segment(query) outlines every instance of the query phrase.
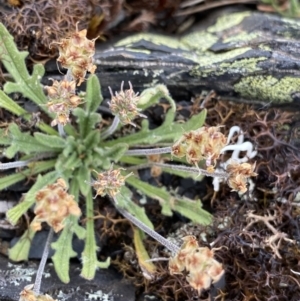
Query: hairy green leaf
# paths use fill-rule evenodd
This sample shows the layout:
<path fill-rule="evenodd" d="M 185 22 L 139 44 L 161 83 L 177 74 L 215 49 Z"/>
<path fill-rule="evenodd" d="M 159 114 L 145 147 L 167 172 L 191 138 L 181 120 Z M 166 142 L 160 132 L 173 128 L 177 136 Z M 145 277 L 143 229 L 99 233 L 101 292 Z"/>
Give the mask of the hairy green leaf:
<path fill-rule="evenodd" d="M 115 145 L 119 143 L 125 143 L 129 146 L 137 145 L 138 144 L 151 145 L 162 141 L 167 142 L 165 141 L 173 142 L 178 139 L 186 132 L 200 128 L 204 123 L 206 116 L 206 110 L 204 110 L 200 113 L 191 117 L 186 123 L 174 123 L 170 118 L 171 115 L 169 110 L 166 115 L 166 121 L 159 127 L 153 130 L 147 129 L 143 126 L 143 130 L 133 134 L 105 142 L 103 142 L 103 147 Z M 144 119 L 143 123 L 145 124 L 148 122 Z"/>
<path fill-rule="evenodd" d="M 8 255 L 10 260 L 17 262 L 23 261 L 27 261 L 28 259 L 31 243 L 36 233 L 30 226 L 24 233 L 22 236 L 13 247 L 9 249 Z"/>
<path fill-rule="evenodd" d="M 172 211 L 173 210 L 178 212 L 192 221 L 201 224 L 207 225 L 211 223 L 212 219 L 210 214 L 206 211 L 202 209 L 201 201 L 195 201 L 184 197 L 172 195 L 165 187 L 156 187 L 142 181 L 135 177 L 129 177 L 125 180 L 128 184 L 134 187 L 141 193 L 147 196 L 159 201 L 162 207 L 162 213 L 167 216 L 171 216 L 173 214 Z"/>
<path fill-rule="evenodd" d="M 82 254 L 82 260 L 83 268 L 82 266 L 81 276 L 86 279 L 93 279 L 95 275 L 97 268 L 107 268 L 110 263 L 110 257 L 104 262 L 99 262 L 97 258 L 97 252 L 98 248 L 96 244 L 95 233 L 94 228 L 93 200 L 90 192 L 86 197 L 86 214 L 87 218 L 86 229 L 86 237 L 84 250 Z"/>
<path fill-rule="evenodd" d="M 86 108 L 89 113 L 94 112 L 97 110 L 103 100 L 103 97 L 101 91 L 101 87 L 99 81 L 99 80 L 96 75 L 92 74 L 94 75 L 90 75 L 87 81 L 87 86 L 85 100 Z"/>
<path fill-rule="evenodd" d="M 22 172 L 5 176 L 3 176 L 0 180 L 0 190 L 2 190 L 25 179 L 30 176 L 35 175 L 54 167 L 55 160 L 51 160 L 49 161 L 42 161 L 29 163 L 28 165 L 30 168 L 22 170 Z"/>
<path fill-rule="evenodd" d="M 28 192 L 25 196 L 24 200 L 20 203 L 14 207 L 7 211 L 6 216 L 10 223 L 14 225 L 18 222 L 19 218 L 34 204 L 35 200 L 35 194 L 41 189 L 47 185 L 48 185 L 55 182 L 58 178 L 57 172 L 53 171 L 52 171 L 43 176 L 39 175 L 36 182 L 35 183 Z M 51 164 L 53 168 L 53 161 L 52 160 Z M 48 168 L 45 169 L 49 169 L 49 166 Z"/>
<path fill-rule="evenodd" d="M 79 107 L 77 107 L 77 108 L 73 110 L 73 115 L 77 117 L 77 122 L 79 126 L 80 137 L 83 139 L 88 135 L 91 130 L 95 130 L 94 129 L 97 123 L 99 123 L 101 120 L 101 115 L 97 113 L 91 113 L 87 112 L 83 109 Z"/>
<path fill-rule="evenodd" d="M 69 274 L 70 259 L 77 256 L 77 253 L 73 250 L 72 245 L 73 234 L 74 232 L 73 227 L 78 224 L 78 218 L 73 216 L 69 216 L 66 221 L 64 221 L 65 226 L 61 232 L 59 237 L 57 241 L 51 244 L 51 247 L 55 250 L 55 254 L 51 257 L 54 264 L 55 271 L 62 282 L 67 283 L 70 281 Z"/>
<path fill-rule="evenodd" d="M 15 92 L 19 92 L 23 94 L 23 96 L 29 98 L 37 104 L 45 104 L 47 100 L 43 91 L 40 81 L 44 74 L 44 67 L 40 64 L 34 65 L 33 71 L 31 77 L 29 74 L 26 66 L 25 59 L 29 53 L 27 52 L 18 50 L 14 42 L 13 38 L 6 29 L 3 24 L 0 23 L 0 58 L 3 64 L 15 81 L 14 83 L 10 82 L 4 85 L 4 91 L 8 94 Z"/>
<path fill-rule="evenodd" d="M 51 135 L 47 135 L 42 133 L 37 132 L 34 134 L 34 138 L 41 144 L 48 147 L 50 149 L 55 149 L 60 150 L 64 149 L 65 145 L 66 144 L 64 139 L 58 136 Z"/>
<path fill-rule="evenodd" d="M 57 148 L 47 146 L 41 143 L 33 136 L 29 133 L 23 132 L 22 133 L 16 123 L 11 123 L 9 127 L 9 131 L 11 140 L 11 145 L 6 149 L 5 154 L 6 158 L 11 158 L 15 156 L 17 152 L 19 152 L 27 154 L 33 154 L 46 152 L 53 151 L 57 151 Z"/>
<path fill-rule="evenodd" d="M 8 96 L 1 90 L 0 91 L 0 107 L 18 116 L 22 115 L 27 113 L 28 112 L 21 107 L 13 100 Z M 0 57 L 1 59 L 1 55 L 0 53 Z"/>
<path fill-rule="evenodd" d="M 123 186 L 122 186 L 119 194 L 117 194 L 115 198 L 116 198 L 117 202 L 116 206 L 124 209 L 133 215 L 138 219 L 149 227 L 149 228 L 154 229 L 152 222 L 149 219 L 145 212 L 145 209 L 139 206 L 132 201 L 132 192 L 127 187 Z"/>

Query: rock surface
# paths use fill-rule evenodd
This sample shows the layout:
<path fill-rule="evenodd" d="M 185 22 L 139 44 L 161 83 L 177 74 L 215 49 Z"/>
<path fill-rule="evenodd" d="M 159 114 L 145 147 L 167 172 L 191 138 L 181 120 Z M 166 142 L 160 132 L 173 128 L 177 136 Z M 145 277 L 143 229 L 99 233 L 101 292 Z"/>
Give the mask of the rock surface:
<path fill-rule="evenodd" d="M 67 284 L 62 283 L 58 278 L 51 263 L 48 263 L 45 269 L 42 285 L 42 293 L 51 295 L 55 299 L 59 301 L 88 301 L 92 300 L 107 301 L 135 301 L 135 288 L 130 282 L 123 280 L 121 275 L 116 272 L 112 269 L 103 270 L 98 270 L 94 279 L 89 281 L 80 277 L 80 265 L 72 263 L 70 267 L 71 282 Z M 21 264 L 11 264 L 6 257 L 0 255 L 0 301 L 15 301 L 19 300 L 19 295 L 23 288 L 28 285 L 34 283 L 36 272 L 38 268 L 38 262 L 29 262 Z"/>

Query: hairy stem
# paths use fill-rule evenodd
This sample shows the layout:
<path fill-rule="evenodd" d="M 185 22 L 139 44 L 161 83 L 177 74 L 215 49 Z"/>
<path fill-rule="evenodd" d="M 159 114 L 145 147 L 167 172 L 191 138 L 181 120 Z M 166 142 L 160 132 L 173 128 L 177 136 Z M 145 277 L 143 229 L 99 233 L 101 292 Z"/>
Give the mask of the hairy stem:
<path fill-rule="evenodd" d="M 149 166 L 156 166 L 164 168 L 169 168 L 173 170 L 182 171 L 188 172 L 192 174 L 202 174 L 206 176 L 211 177 L 226 178 L 228 177 L 228 173 L 224 172 L 208 172 L 207 170 L 198 168 L 199 167 L 193 167 L 182 165 L 176 165 L 160 163 L 153 162 L 149 162 Z"/>
<path fill-rule="evenodd" d="M 178 246 L 166 239 L 162 236 L 153 230 L 151 229 L 124 209 L 117 207 L 117 210 L 125 217 L 135 225 L 154 239 L 163 245 L 174 254 L 178 253 L 180 249 Z M 117 202 L 116 198 L 115 200 L 114 198 L 115 203 Z"/>
<path fill-rule="evenodd" d="M 101 134 L 101 138 L 104 139 L 108 137 L 113 134 L 116 130 L 118 126 L 120 121 L 118 116 L 115 116 L 113 121 L 109 128 L 106 130 Z"/>
<path fill-rule="evenodd" d="M 60 137 L 64 137 L 62 138 L 66 137 L 66 133 L 65 132 L 62 124 L 58 123 L 58 130 Z"/>
<path fill-rule="evenodd" d="M 40 262 L 39 267 L 37 272 L 33 291 L 38 295 L 40 294 L 40 290 L 42 279 L 43 273 L 48 257 L 49 252 L 50 244 L 52 240 L 54 231 L 53 230 L 51 227 L 50 229 L 44 249 L 41 261 Z"/>
<path fill-rule="evenodd" d="M 129 150 L 124 154 L 127 155 L 131 156 L 140 155 L 147 155 L 145 156 L 161 154 L 171 153 L 172 149 L 171 147 L 165 147 L 163 148 L 145 149 L 137 149 Z"/>
<path fill-rule="evenodd" d="M 30 161 L 14 161 L 16 162 L 2 163 L 0 161 L 0 170 L 4 170 L 9 169 L 18 168 L 27 166 Z"/>

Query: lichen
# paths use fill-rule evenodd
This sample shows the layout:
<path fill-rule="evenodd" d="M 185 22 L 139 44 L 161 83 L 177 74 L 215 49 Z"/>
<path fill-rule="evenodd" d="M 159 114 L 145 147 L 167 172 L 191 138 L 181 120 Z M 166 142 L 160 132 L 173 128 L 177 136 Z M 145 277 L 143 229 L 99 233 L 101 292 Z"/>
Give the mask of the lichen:
<path fill-rule="evenodd" d="M 243 78 L 236 84 L 234 86 L 235 91 L 239 93 L 242 97 L 256 99 L 260 99 L 266 101 L 277 103 L 283 103 L 292 102 L 293 100 L 292 94 L 300 91 L 300 79 L 289 76 L 279 79 L 274 77 L 270 75 L 259 75 L 254 76 L 248 76 Z"/>

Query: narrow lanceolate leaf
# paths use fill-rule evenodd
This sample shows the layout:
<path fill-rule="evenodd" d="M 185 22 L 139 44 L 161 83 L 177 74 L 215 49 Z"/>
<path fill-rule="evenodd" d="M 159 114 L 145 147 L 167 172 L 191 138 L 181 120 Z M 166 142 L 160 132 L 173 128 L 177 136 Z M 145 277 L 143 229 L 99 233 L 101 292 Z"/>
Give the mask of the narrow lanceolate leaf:
<path fill-rule="evenodd" d="M 145 278 L 150 279 L 154 277 L 156 270 L 156 268 L 154 264 L 150 261 L 149 262 L 150 258 L 145 248 L 143 241 L 143 232 L 139 229 L 134 227 L 134 244 L 139 264 L 140 267 Z"/>
<path fill-rule="evenodd" d="M 87 135 L 84 140 L 84 143 L 86 147 L 86 149 L 90 150 L 97 146 L 100 140 L 100 136 L 98 131 L 96 130 L 91 130 Z"/>
<path fill-rule="evenodd" d="M 101 120 L 101 115 L 97 113 L 94 112 L 90 113 L 83 109 L 79 107 L 77 107 L 77 108 L 73 110 L 72 114 L 77 117 L 77 122 L 79 126 L 80 137 L 83 139 L 88 135 L 90 131 L 95 129 L 96 124 L 100 122 Z"/>
<path fill-rule="evenodd" d="M 34 237 L 36 232 L 30 227 L 29 227 L 18 241 L 13 247 L 9 249 L 9 259 L 16 262 L 23 261 L 27 261 L 30 249 L 31 243 Z"/>
<path fill-rule="evenodd" d="M 41 144 L 48 147 L 50 149 L 56 148 L 57 150 L 64 149 L 65 145 L 65 140 L 61 137 L 60 136 L 48 135 L 42 133 L 36 132 L 34 135 L 35 139 Z"/>
<path fill-rule="evenodd" d="M 27 178 L 27 177 L 35 175 L 54 167 L 55 161 L 53 160 L 49 160 L 51 161 L 42 161 L 29 163 L 28 165 L 30 168 L 22 170 L 20 173 L 16 173 L 6 176 L 1 177 L 0 180 L 0 190 L 2 190 L 11 186 Z"/>
<path fill-rule="evenodd" d="M 25 169 L 27 170 L 23 170 L 22 173 L 16 173 L 6 176 L 1 177 L 0 180 L 0 190 L 2 190 L 11 186 L 23 180 L 27 177 L 31 175 L 31 170 L 29 169 Z"/>
<path fill-rule="evenodd" d="M 7 70 L 14 79 L 15 83 L 9 82 L 4 85 L 4 91 L 8 94 L 15 92 L 19 92 L 39 105 L 41 104 L 45 104 L 47 101 L 41 85 L 40 80 L 44 74 L 44 67 L 40 64 L 34 66 L 33 70 L 32 75 L 29 74 L 25 63 L 25 59 L 29 53 L 27 52 L 18 50 L 14 42 L 13 37 L 9 33 L 3 24 L 0 23 L 0 59 L 3 64 Z"/>
<path fill-rule="evenodd" d="M 169 192 L 167 191 L 165 187 L 156 187 L 147 183 L 142 181 L 136 177 L 132 176 L 133 177 L 128 177 L 125 182 L 134 187 L 140 192 L 145 195 L 159 201 L 161 205 L 162 204 L 167 201 L 169 201 L 173 198 Z"/>
<path fill-rule="evenodd" d="M 5 155 L 7 158 L 11 158 L 15 156 L 18 152 L 20 152 L 24 154 L 35 154 L 44 152 L 55 151 L 59 150 L 58 148 L 46 146 L 38 141 L 38 140 L 29 133 L 23 132 L 21 132 L 18 126 L 14 123 L 12 123 L 9 127 L 9 131 L 11 140 L 11 144 L 5 151 Z"/>
<path fill-rule="evenodd" d="M 139 220 L 151 229 L 155 229 L 152 223 L 149 219 L 145 212 L 145 209 L 136 204 L 132 201 L 132 192 L 126 186 L 122 186 L 120 190 L 120 193 L 116 195 L 115 200 L 116 198 L 117 202 L 116 206 L 121 208 L 127 211 L 133 215 Z"/>
<path fill-rule="evenodd" d="M 102 164 L 104 169 L 108 169 L 111 165 L 111 162 L 118 162 L 119 160 L 124 154 L 128 149 L 128 145 L 123 143 L 120 143 L 120 144 L 112 146 L 113 147 L 106 148 L 103 150 L 100 149 L 100 152 L 103 152 L 103 162 Z"/>
<path fill-rule="evenodd" d="M 81 276 L 89 280 L 94 278 L 97 268 L 107 268 L 110 263 L 110 257 L 104 262 L 99 262 L 97 259 L 97 252 L 98 248 L 96 244 L 95 233 L 94 228 L 93 200 L 90 192 L 86 197 L 86 209 L 87 213 L 86 214 L 87 218 L 86 229 L 86 237 L 84 250 L 82 254 L 82 260 L 83 268 L 82 266 Z"/>
<path fill-rule="evenodd" d="M 0 107 L 18 116 L 22 116 L 25 120 L 29 121 L 32 115 L 25 110 L 21 107 L 13 100 L 9 97 L 1 90 L 0 91 Z M 43 131 L 44 132 L 53 135 L 58 135 L 57 131 L 43 122 L 37 123 L 37 127 Z M 0 61 L 1 59 L 1 54 L 0 56 Z"/>
<path fill-rule="evenodd" d="M 84 165 L 82 165 L 77 171 L 74 178 L 75 178 L 78 183 L 79 189 L 80 187 L 80 192 L 85 196 L 91 191 L 91 187 L 89 183 L 88 182 L 90 181 L 91 177 L 91 171 Z"/>
<path fill-rule="evenodd" d="M 75 151 L 72 153 L 67 157 L 61 155 L 57 161 L 56 166 L 56 170 L 61 173 L 64 174 L 66 171 L 68 175 L 68 171 L 73 170 L 78 167 L 81 166 L 82 162 L 81 158 L 78 155 Z"/>
<path fill-rule="evenodd" d="M 9 220 L 11 224 L 15 225 L 18 221 L 21 216 L 34 204 L 37 191 L 41 189 L 47 185 L 53 183 L 58 179 L 58 174 L 54 171 L 50 172 L 43 176 L 39 175 L 35 183 L 28 192 L 25 196 L 24 200 L 20 203 L 8 211 L 6 214 L 7 219 Z M 53 164 L 55 162 L 52 162 L 52 166 Z"/>
<path fill-rule="evenodd" d="M 90 75 L 87 81 L 87 86 L 85 99 L 85 103 L 86 109 L 89 113 L 93 112 L 97 112 L 96 111 L 100 105 L 103 99 L 103 96 L 102 96 L 100 83 L 98 77 L 95 75 Z"/>
<path fill-rule="evenodd" d="M 169 109 L 166 115 L 165 122 L 159 127 L 153 130 L 149 130 L 147 120 L 144 120 L 142 124 L 142 130 L 137 133 L 109 141 L 103 143 L 103 147 L 115 145 L 119 143 L 125 143 L 129 145 L 127 146 L 132 146 L 140 144 L 148 145 L 152 145 L 159 142 L 173 142 L 178 139 L 186 132 L 200 128 L 204 123 L 206 115 L 206 110 L 204 110 L 200 113 L 191 117 L 186 123 L 174 123 L 172 119 L 170 119 L 171 114 Z"/>
<path fill-rule="evenodd" d="M 212 219 L 211 215 L 206 211 L 202 207 L 200 200 L 195 201 L 184 197 L 178 196 L 174 196 L 163 187 L 156 187 L 142 181 L 134 177 L 127 177 L 126 182 L 134 187 L 141 193 L 147 196 L 159 201 L 162 208 L 162 214 L 168 216 L 172 216 L 172 211 L 175 211 L 190 219 L 192 221 L 200 224 L 207 225 L 211 223 Z"/>
<path fill-rule="evenodd" d="M 25 111 L 21 106 L 20 107 L 17 103 L 1 90 L 0 91 L 0 107 L 8 111 L 13 114 L 17 115 L 18 116 L 23 115 L 27 113 L 26 109 Z M 1 53 L 0 55 L 0 60 L 1 58 Z"/>
<path fill-rule="evenodd" d="M 208 225 L 211 224 L 212 220 L 212 215 L 208 212 L 202 208 L 202 204 L 200 200 L 193 200 L 183 197 L 177 196 L 179 197 L 176 197 L 173 203 L 169 203 L 172 210 L 173 210 L 188 218 L 193 222 L 204 225 Z"/>
<path fill-rule="evenodd" d="M 51 257 L 54 264 L 55 271 L 62 282 L 67 283 L 70 281 L 69 272 L 70 263 L 70 259 L 78 255 L 73 249 L 72 246 L 73 232 L 74 234 L 73 228 L 78 222 L 78 218 L 73 216 L 69 216 L 65 222 L 65 226 L 60 235 L 57 241 L 51 244 L 51 246 L 55 251 L 55 255 Z"/>

